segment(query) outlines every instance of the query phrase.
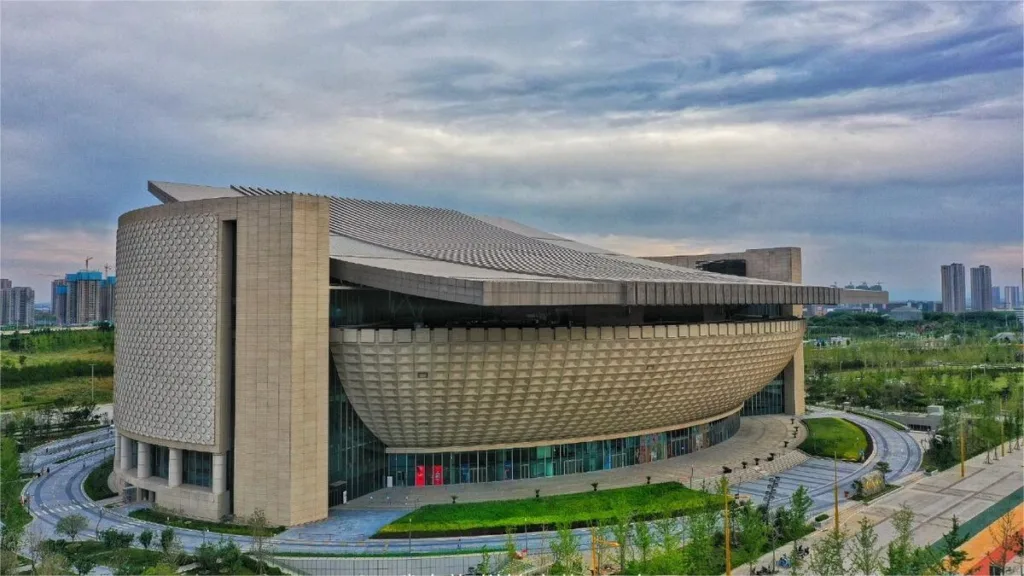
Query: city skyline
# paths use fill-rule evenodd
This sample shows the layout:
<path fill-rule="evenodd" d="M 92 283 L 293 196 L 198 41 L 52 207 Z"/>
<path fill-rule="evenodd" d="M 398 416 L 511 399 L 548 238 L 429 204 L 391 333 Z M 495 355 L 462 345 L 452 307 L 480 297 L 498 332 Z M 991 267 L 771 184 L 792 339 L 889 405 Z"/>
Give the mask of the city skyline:
<path fill-rule="evenodd" d="M 632 256 L 735 251 L 751 246 L 800 246 L 807 283 L 882 282 L 894 299 L 939 299 L 935 268 L 950 261 L 990 265 L 993 285 L 1018 285 L 1022 250 L 1022 89 L 1019 72 L 1024 60 L 1019 3 L 985 3 L 541 5 L 487 4 L 202 5 L 5 3 L 2 8 L 3 196 L 0 266 L 4 274 L 48 295 L 50 276 L 78 268 L 85 257 L 113 266 L 115 215 L 140 206 L 147 179 L 265 186 L 432 205 L 505 217 Z"/>

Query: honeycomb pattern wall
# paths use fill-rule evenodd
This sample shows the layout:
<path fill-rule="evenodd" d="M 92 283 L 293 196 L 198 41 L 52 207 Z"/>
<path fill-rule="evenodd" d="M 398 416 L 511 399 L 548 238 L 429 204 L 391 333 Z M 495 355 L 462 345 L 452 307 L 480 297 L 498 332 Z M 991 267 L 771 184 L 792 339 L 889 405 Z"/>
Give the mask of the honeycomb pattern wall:
<path fill-rule="evenodd" d="M 121 225 L 117 233 L 118 298 L 116 303 L 118 323 L 115 350 L 115 418 L 120 430 L 150 438 L 210 446 L 215 442 L 216 367 L 215 356 L 217 280 L 218 219 L 214 215 L 192 214 L 144 220 Z"/>
<path fill-rule="evenodd" d="M 800 345 L 804 329 L 803 321 L 783 321 L 666 326 L 517 329 L 332 330 L 331 351 L 349 400 L 366 425 L 389 447 L 398 450 L 474 448 L 564 441 L 622 435 L 678 426 L 715 416 L 735 408 L 779 374 Z"/>

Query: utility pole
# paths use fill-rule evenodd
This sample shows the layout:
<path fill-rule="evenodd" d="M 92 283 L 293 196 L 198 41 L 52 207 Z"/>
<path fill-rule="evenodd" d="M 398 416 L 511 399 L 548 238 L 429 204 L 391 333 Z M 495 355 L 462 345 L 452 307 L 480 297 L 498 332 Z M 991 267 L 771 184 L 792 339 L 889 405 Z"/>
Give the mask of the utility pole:
<path fill-rule="evenodd" d="M 961 412 L 959 429 L 960 435 L 960 473 L 961 479 L 965 477 L 966 442 L 963 414 Z"/>
<path fill-rule="evenodd" d="M 1005 450 L 1004 437 L 1004 426 L 1003 405 L 1003 401 L 1001 396 L 999 402 L 999 416 L 998 418 L 1000 434 L 1000 448 L 1001 454 L 1004 458 L 1006 454 Z"/>
<path fill-rule="evenodd" d="M 834 530 L 838 535 L 840 528 L 838 486 L 838 471 L 836 455 L 834 451 Z"/>
<path fill-rule="evenodd" d="M 94 370 L 95 364 L 90 364 L 91 372 L 91 403 L 95 408 L 95 377 Z"/>

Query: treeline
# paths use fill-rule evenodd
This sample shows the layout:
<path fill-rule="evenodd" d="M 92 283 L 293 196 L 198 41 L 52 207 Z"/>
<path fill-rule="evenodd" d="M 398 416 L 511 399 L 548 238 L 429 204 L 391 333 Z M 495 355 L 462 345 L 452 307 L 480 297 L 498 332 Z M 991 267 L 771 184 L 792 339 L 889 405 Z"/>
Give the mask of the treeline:
<path fill-rule="evenodd" d="M 932 313 L 924 313 L 921 321 L 909 322 L 896 321 L 883 314 L 840 311 L 821 316 L 807 318 L 809 337 L 825 337 L 836 335 L 859 337 L 890 335 L 899 332 L 915 332 L 930 335 L 958 334 L 967 338 L 984 338 L 1000 332 L 1020 330 L 1020 324 L 1013 311 L 971 312 L 960 314 Z"/>
<path fill-rule="evenodd" d="M 0 337 L 0 349 L 7 351 L 36 353 L 47 352 L 56 352 L 74 349 L 96 347 L 112 351 L 114 347 L 115 332 L 111 324 L 102 324 L 94 330 L 44 329 L 31 332 L 17 333 Z"/>
<path fill-rule="evenodd" d="M 904 342 L 868 341 L 855 346 L 840 346 L 825 348 L 807 347 L 805 354 L 805 368 L 811 373 L 872 368 L 918 367 L 934 365 L 939 363 L 959 365 L 993 364 L 998 365 L 1010 364 L 1018 361 L 1019 348 L 1012 345 L 995 343 L 964 344 L 935 348 L 922 347 L 918 342 L 912 340 Z"/>
<path fill-rule="evenodd" d="M 94 374 L 97 377 L 105 377 L 112 376 L 114 372 L 113 362 L 107 361 L 67 360 L 45 364 L 16 366 L 9 364 L 2 366 L 2 379 L 4 387 L 16 387 L 54 382 L 63 379 L 77 377 L 88 377 Z"/>

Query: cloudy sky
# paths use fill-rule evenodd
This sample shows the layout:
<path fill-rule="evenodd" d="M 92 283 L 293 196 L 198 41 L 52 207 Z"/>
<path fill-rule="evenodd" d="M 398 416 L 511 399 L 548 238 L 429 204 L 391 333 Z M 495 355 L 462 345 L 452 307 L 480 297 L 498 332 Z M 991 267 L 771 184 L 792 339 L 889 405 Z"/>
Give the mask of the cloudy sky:
<path fill-rule="evenodd" d="M 244 4 L 3 2 L 0 23 L 0 147 L 2 275 L 36 288 L 37 301 L 49 301 L 49 276 L 76 270 L 92 255 L 92 266 L 113 265 L 115 217 L 128 209 L 154 204 L 144 185 L 150 179 L 217 185 L 240 184 L 436 205 L 517 219 L 544 229 L 636 255 L 688 253 L 786 245 L 803 246 L 805 283 L 881 281 L 895 298 L 938 298 L 940 263 L 990 264 L 995 284 L 1021 283 L 1024 173 L 1024 40 L 1020 3 L 673 3 Z"/>

